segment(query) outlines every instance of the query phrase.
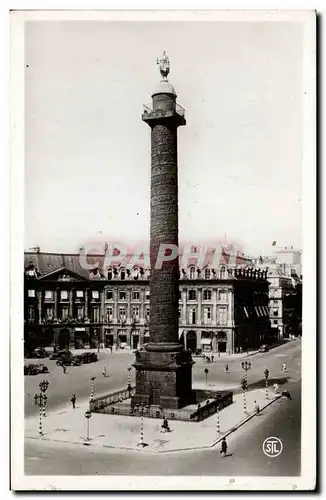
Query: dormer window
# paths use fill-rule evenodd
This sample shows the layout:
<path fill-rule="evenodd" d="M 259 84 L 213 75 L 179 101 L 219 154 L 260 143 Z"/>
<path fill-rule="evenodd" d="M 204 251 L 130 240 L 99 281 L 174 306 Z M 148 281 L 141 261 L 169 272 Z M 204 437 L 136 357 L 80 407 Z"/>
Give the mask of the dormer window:
<path fill-rule="evenodd" d="M 76 298 L 81 299 L 84 297 L 84 292 L 81 290 L 77 290 L 76 293 Z"/>
<path fill-rule="evenodd" d="M 112 280 L 113 276 L 113 273 L 112 268 L 109 268 L 107 272 L 107 278 L 108 280 Z"/>
<path fill-rule="evenodd" d="M 28 292 L 28 297 L 31 298 L 35 298 L 35 290 L 29 289 Z"/>
<path fill-rule="evenodd" d="M 209 268 L 205 268 L 205 279 L 210 279 L 211 276 L 211 272 Z"/>
<path fill-rule="evenodd" d="M 226 277 L 226 269 L 224 266 L 220 268 L 220 279 L 225 279 Z"/>
<path fill-rule="evenodd" d="M 123 267 L 120 271 L 120 278 L 121 280 L 125 280 L 126 274 L 125 270 Z"/>
<path fill-rule="evenodd" d="M 68 300 L 68 291 L 66 290 L 62 290 L 60 294 L 61 298 L 61 300 Z"/>
<path fill-rule="evenodd" d="M 190 279 L 195 279 L 196 275 L 196 272 L 195 267 L 190 267 L 189 272 Z"/>
<path fill-rule="evenodd" d="M 133 279 L 137 280 L 138 278 L 139 280 L 139 270 L 138 268 L 134 268 L 133 271 L 132 276 L 133 274 Z"/>
<path fill-rule="evenodd" d="M 92 293 L 92 299 L 99 299 L 99 291 L 95 290 L 93 290 Z"/>
<path fill-rule="evenodd" d="M 49 290 L 46 290 L 45 293 L 45 299 L 48 300 L 53 300 L 53 291 Z"/>

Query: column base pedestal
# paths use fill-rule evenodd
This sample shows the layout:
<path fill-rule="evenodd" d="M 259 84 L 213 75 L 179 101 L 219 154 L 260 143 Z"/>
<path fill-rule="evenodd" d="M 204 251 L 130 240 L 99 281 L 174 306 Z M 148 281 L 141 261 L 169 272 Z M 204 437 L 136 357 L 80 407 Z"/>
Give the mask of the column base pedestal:
<path fill-rule="evenodd" d="M 192 389 L 192 368 L 193 362 L 190 351 L 186 351 L 181 347 L 176 351 L 172 351 L 167 348 L 160 350 L 154 349 L 136 352 L 136 360 L 133 365 L 136 370 L 136 394 L 132 397 L 131 406 L 138 405 L 150 406 L 155 405 L 161 408 L 178 409 L 196 402 L 196 394 Z"/>

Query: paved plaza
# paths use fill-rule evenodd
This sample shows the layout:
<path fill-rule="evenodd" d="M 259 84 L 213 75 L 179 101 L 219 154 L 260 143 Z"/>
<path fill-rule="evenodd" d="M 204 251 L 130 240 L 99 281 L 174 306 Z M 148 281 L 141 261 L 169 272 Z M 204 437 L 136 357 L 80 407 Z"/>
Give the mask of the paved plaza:
<path fill-rule="evenodd" d="M 260 410 L 264 411 L 265 406 L 272 403 L 280 397 L 269 391 L 269 400 L 266 399 L 266 391 L 262 389 L 247 392 L 247 405 L 248 413 L 244 413 L 243 400 L 243 394 L 235 395 L 233 404 L 219 412 L 219 422 L 220 432 L 218 432 L 218 419 L 216 413 L 202 422 L 184 422 L 169 420 L 171 432 L 161 433 L 162 419 L 144 418 L 143 442 L 146 446 L 141 446 L 140 441 L 141 417 L 100 414 L 93 414 L 89 421 L 89 439 L 87 439 L 87 423 L 84 412 L 88 409 L 88 401 L 81 402 L 74 410 L 71 405 L 50 412 L 48 416 L 43 419 L 43 437 L 38 437 L 39 425 L 39 418 L 35 416 L 27 419 L 25 423 L 25 437 L 34 439 L 47 440 L 84 446 L 91 446 L 131 450 L 138 450 L 144 452 L 167 452 L 208 448 L 214 446 L 223 436 L 232 432 L 251 418 L 260 418 L 253 413 L 255 401 L 259 404 Z"/>

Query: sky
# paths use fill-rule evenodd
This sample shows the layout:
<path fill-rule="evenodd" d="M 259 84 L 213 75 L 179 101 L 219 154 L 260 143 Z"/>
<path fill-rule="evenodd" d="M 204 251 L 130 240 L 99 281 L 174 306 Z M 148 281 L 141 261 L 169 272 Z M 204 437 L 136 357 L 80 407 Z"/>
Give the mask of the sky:
<path fill-rule="evenodd" d="M 150 129 L 141 119 L 143 104 L 151 103 L 151 93 L 161 78 L 155 60 L 166 49 L 171 65 L 169 80 L 177 91 L 177 102 L 186 109 L 187 126 L 178 128 L 179 208 L 179 236 L 182 241 L 201 242 L 216 240 L 235 244 L 251 255 L 271 254 L 273 240 L 280 246 L 302 247 L 301 229 L 302 115 L 302 25 L 292 22 L 172 22 L 28 21 L 25 30 L 25 251 L 37 245 L 45 252 L 75 252 L 88 241 L 120 241 L 132 244 L 149 240 L 150 172 Z"/>

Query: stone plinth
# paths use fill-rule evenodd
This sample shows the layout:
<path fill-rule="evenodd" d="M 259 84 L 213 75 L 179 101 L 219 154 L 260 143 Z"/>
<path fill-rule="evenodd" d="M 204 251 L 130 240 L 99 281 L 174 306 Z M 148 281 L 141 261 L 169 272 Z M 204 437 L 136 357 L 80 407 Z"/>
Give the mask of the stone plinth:
<path fill-rule="evenodd" d="M 156 405 L 162 408 L 179 409 L 186 405 L 194 403 L 196 399 L 195 393 L 192 389 L 191 371 L 193 363 L 190 352 L 182 350 L 178 352 L 147 351 L 145 350 L 136 352 L 136 361 L 133 366 L 136 368 L 136 393 L 132 398 L 132 404 Z"/>

